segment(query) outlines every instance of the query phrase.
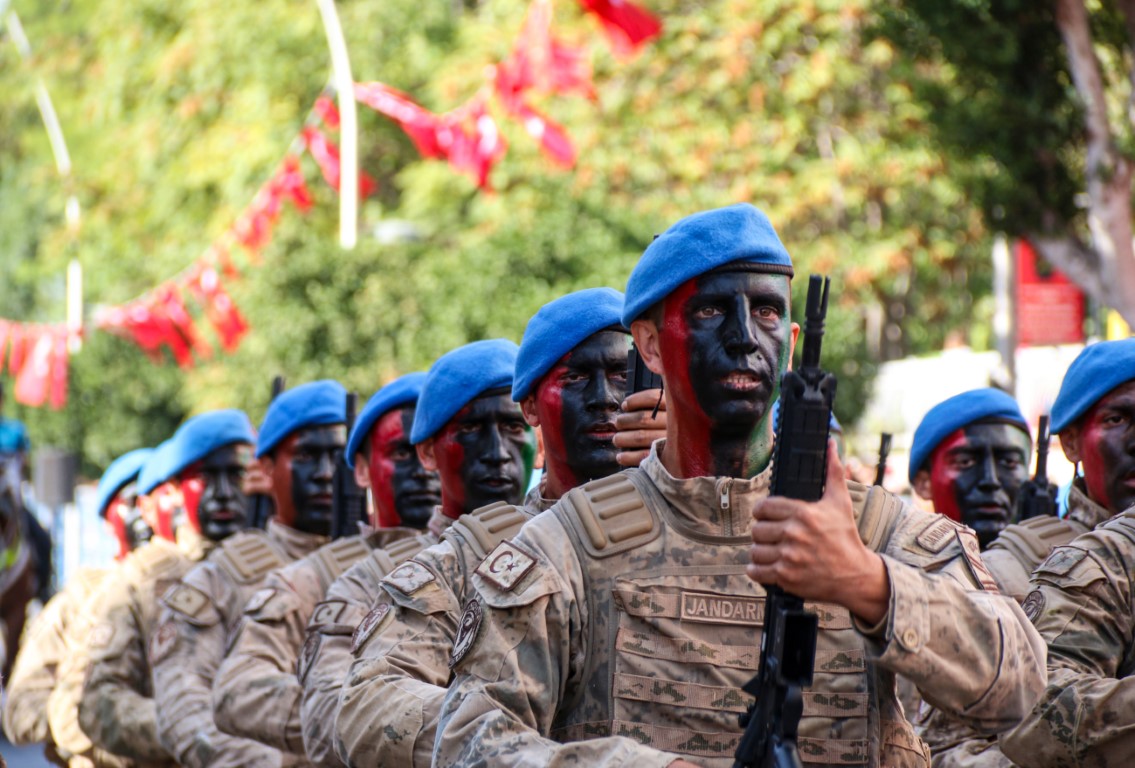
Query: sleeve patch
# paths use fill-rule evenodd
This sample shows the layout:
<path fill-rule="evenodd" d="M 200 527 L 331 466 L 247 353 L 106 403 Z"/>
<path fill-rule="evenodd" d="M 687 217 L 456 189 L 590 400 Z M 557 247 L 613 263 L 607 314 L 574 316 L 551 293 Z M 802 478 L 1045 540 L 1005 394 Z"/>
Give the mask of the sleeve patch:
<path fill-rule="evenodd" d="M 479 632 L 483 618 L 483 610 L 478 600 L 472 599 L 467 604 L 462 615 L 449 664 L 451 669 L 459 663 L 473 646 Z"/>
<path fill-rule="evenodd" d="M 980 546 L 975 534 L 970 530 L 962 528 L 956 528 L 956 536 L 961 546 L 968 566 L 974 578 L 983 590 L 999 595 L 999 590 L 995 579 L 990 572 L 981 557 L 980 552 Z"/>
<path fill-rule="evenodd" d="M 401 565 L 384 578 L 383 582 L 397 589 L 404 594 L 412 595 L 426 585 L 436 580 L 436 576 L 427 568 L 423 565 L 411 560 Z"/>
<path fill-rule="evenodd" d="M 254 593 L 245 606 L 244 613 L 249 614 L 257 612 L 267 604 L 277 592 L 274 588 L 263 588 Z"/>
<path fill-rule="evenodd" d="M 176 645 L 177 635 L 177 628 L 173 622 L 167 621 L 159 627 L 157 631 L 151 636 L 149 644 L 149 653 L 151 666 L 156 665 L 167 657 Z"/>
<path fill-rule="evenodd" d="M 1082 561 L 1087 557 L 1087 552 L 1082 549 L 1071 547 L 1060 547 L 1053 551 L 1051 555 L 1036 569 L 1057 576 L 1066 576 Z"/>
<path fill-rule="evenodd" d="M 322 635 L 317 632 L 309 632 L 304 643 L 300 657 L 297 666 L 297 677 L 302 686 L 321 645 Z"/>
<path fill-rule="evenodd" d="M 191 586 L 181 583 L 170 590 L 163 598 L 163 602 L 172 609 L 191 617 L 196 617 L 210 602 L 209 598 L 201 591 Z"/>
<path fill-rule="evenodd" d="M 309 622 L 309 626 L 314 627 L 325 625 L 334 624 L 340 617 L 343 613 L 346 606 L 345 602 L 337 600 L 330 600 L 319 603 L 316 607 Z"/>
<path fill-rule="evenodd" d="M 945 516 L 939 515 L 937 520 L 931 523 L 917 535 L 916 540 L 917 544 L 929 552 L 937 554 L 946 548 L 958 527 L 954 522 Z"/>
<path fill-rule="evenodd" d="M 370 611 L 356 629 L 352 637 L 351 652 L 354 656 L 362 646 L 367 642 L 390 612 L 391 608 L 390 604 L 383 602 Z"/>
<path fill-rule="evenodd" d="M 481 563 L 475 570 L 484 580 L 506 592 L 513 590 L 520 582 L 537 564 L 536 557 L 512 542 L 506 540 L 500 542 L 492 552 Z"/>
<path fill-rule="evenodd" d="M 1046 603 L 1046 600 L 1042 591 L 1038 589 L 1034 589 L 1028 595 L 1022 604 L 1022 608 L 1027 618 L 1034 624 L 1043 611 Z"/>

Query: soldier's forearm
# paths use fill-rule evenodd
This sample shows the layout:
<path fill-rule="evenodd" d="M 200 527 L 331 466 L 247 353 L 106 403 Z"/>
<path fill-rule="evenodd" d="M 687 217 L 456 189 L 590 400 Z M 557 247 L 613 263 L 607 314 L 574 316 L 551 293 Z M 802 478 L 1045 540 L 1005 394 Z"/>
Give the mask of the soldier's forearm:
<path fill-rule="evenodd" d="M 80 702 L 79 712 L 80 724 L 94 744 L 112 753 L 143 762 L 162 761 L 169 759 L 169 753 L 162 744 L 158 735 L 156 706 L 153 700 L 142 696 L 126 686 L 118 685 L 97 685 L 92 695 L 86 694 Z"/>

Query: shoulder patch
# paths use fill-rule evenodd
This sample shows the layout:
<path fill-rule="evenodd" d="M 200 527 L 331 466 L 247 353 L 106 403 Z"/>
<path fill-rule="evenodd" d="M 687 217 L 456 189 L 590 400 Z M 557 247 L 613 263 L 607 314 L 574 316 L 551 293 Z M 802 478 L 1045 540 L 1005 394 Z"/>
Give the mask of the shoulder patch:
<path fill-rule="evenodd" d="M 354 656 L 374 633 L 383 620 L 390 612 L 391 608 L 390 604 L 384 602 L 372 609 L 357 627 L 352 637 L 351 652 Z"/>
<path fill-rule="evenodd" d="M 315 627 L 322 625 L 335 623 L 343 613 L 346 606 L 346 602 L 339 600 L 326 600 L 317 605 L 310 619 L 308 626 Z"/>
<path fill-rule="evenodd" d="M 177 629 L 175 623 L 167 621 L 159 627 L 151 637 L 149 643 L 149 658 L 152 667 L 166 658 L 176 645 L 177 635 Z"/>
<path fill-rule="evenodd" d="M 1074 547 L 1059 547 L 1052 552 L 1037 569 L 1058 576 L 1065 576 L 1075 567 L 1086 558 L 1088 553 L 1084 550 Z"/>
<path fill-rule="evenodd" d="M 451 657 L 449 663 L 451 669 L 457 665 L 468 652 L 477 638 L 483 618 L 483 610 L 478 600 L 472 599 L 467 604 L 462 614 Z"/>
<path fill-rule="evenodd" d="M 502 591 L 510 591 L 537 565 L 537 558 L 518 545 L 506 540 L 500 542 L 496 547 L 476 568 L 476 573 Z"/>
<path fill-rule="evenodd" d="M 383 583 L 390 585 L 407 595 L 412 595 L 428 584 L 436 580 L 435 574 L 423 565 L 412 560 L 397 567 L 383 579 Z"/>
<path fill-rule="evenodd" d="M 115 634 L 115 630 L 113 624 L 106 622 L 98 624 L 91 632 L 88 641 L 88 645 L 91 650 L 98 650 L 108 647 Z"/>
<path fill-rule="evenodd" d="M 957 539 L 962 548 L 968 566 L 974 578 L 985 591 L 997 594 L 999 590 L 996 581 L 981 558 L 980 546 L 975 534 L 967 528 L 955 528 Z"/>
<path fill-rule="evenodd" d="M 317 632 L 309 632 L 303 645 L 300 657 L 297 662 L 297 677 L 302 686 L 305 681 L 306 676 L 318 652 L 321 643 L 322 635 Z"/>
<path fill-rule="evenodd" d="M 163 596 L 162 601 L 170 608 L 190 617 L 196 617 L 210 602 L 209 597 L 196 588 L 184 583 L 180 583 L 172 588 Z"/>
<path fill-rule="evenodd" d="M 254 593 L 245 606 L 244 613 L 254 613 L 264 607 L 272 598 L 276 593 L 275 588 L 263 588 Z"/>
<path fill-rule="evenodd" d="M 1029 621 L 1035 624 L 1038 617 L 1040 616 L 1044 609 L 1046 601 L 1043 592 L 1038 589 L 1034 589 L 1028 595 L 1022 603 L 1022 609 Z"/>
<path fill-rule="evenodd" d="M 945 549 L 953 538 L 955 531 L 959 531 L 959 526 L 952 520 L 942 515 L 938 515 L 938 519 L 933 521 L 922 530 L 915 538 L 916 543 L 927 551 L 936 554 Z"/>

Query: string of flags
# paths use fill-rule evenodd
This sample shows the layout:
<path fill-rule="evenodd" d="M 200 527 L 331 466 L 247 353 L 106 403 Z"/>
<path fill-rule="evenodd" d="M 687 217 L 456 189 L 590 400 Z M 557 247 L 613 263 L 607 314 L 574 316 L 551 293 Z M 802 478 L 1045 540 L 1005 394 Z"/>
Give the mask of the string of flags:
<path fill-rule="evenodd" d="M 276 168 L 235 222 L 189 266 L 130 302 L 96 309 L 92 328 L 128 338 L 159 363 L 166 349 L 181 368 L 211 357 L 215 349 L 203 332 L 193 310 L 205 319 L 222 351 L 233 352 L 251 327 L 224 285 L 242 277 L 232 255 L 238 250 L 246 254 L 248 263 L 257 264 L 286 203 L 303 215 L 313 207 L 314 199 L 306 184 L 300 161 L 304 152 L 311 157 L 328 186 L 340 190 L 341 166 L 338 144 L 327 132 L 339 129 L 339 113 L 328 90 L 314 102 L 301 130 Z M 422 157 L 445 160 L 454 170 L 472 178 L 481 190 L 490 190 L 489 175 L 508 149 L 491 109 L 493 105 L 520 125 L 554 164 L 571 169 L 578 156 L 566 129 L 531 105 L 532 96 L 575 95 L 592 100 L 596 98 L 590 65 L 584 49 L 559 40 L 552 32 L 552 0 L 533 0 L 508 59 L 486 68 L 485 82 L 467 102 L 441 115 L 428 111 L 406 94 L 380 82 L 355 83 L 355 98 L 400 125 Z M 61 324 L 26 323 L 0 318 L 0 374 L 6 370 L 14 381 L 13 395 L 22 405 L 60 409 L 66 404 L 71 342 L 89 330 Z M 661 21 L 629 0 L 578 0 L 583 11 L 597 19 L 613 53 L 624 60 L 660 34 Z M 359 197 L 365 198 L 375 193 L 378 183 L 364 172 L 359 173 Z"/>

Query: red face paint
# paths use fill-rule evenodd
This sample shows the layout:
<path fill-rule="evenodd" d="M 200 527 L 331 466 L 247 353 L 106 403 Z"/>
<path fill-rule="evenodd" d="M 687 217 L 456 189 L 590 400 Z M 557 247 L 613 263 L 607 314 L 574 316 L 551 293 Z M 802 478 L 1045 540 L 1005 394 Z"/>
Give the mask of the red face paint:
<path fill-rule="evenodd" d="M 119 550 L 114 559 L 121 561 L 132 549 L 127 530 L 125 518 L 130 506 L 120 495 L 116 495 L 107 506 L 107 520 L 111 525 L 115 538 L 119 545 Z"/>
<path fill-rule="evenodd" d="M 714 458 L 712 454 L 709 418 L 700 405 L 690 376 L 691 372 L 689 342 L 690 330 L 686 317 L 686 304 L 697 291 L 697 279 L 691 279 L 672 292 L 664 301 L 662 326 L 659 330 L 661 352 L 665 377 L 664 386 L 674 407 L 667 415 L 682 477 L 709 476 L 716 474 Z"/>
<path fill-rule="evenodd" d="M 545 453 L 545 468 L 546 481 L 545 492 L 550 499 L 558 499 L 564 493 L 580 484 L 580 479 L 576 476 L 569 463 L 568 448 L 565 441 L 563 411 L 564 403 L 563 399 L 564 389 L 562 378 L 568 371 L 567 366 L 561 363 L 552 368 L 540 382 L 536 390 L 536 408 L 544 441 Z"/>
<path fill-rule="evenodd" d="M 1119 386 L 1098 401 L 1079 421 L 1081 456 L 1085 486 L 1091 499 L 1116 515 L 1135 504 L 1135 380 Z"/>
<path fill-rule="evenodd" d="M 200 471 L 201 462 L 196 462 L 186 469 L 180 476 L 182 493 L 186 513 L 189 524 L 195 532 L 201 533 L 201 528 L 199 516 L 200 501 L 204 492 L 205 483 Z"/>
<path fill-rule="evenodd" d="M 930 464 L 931 496 L 935 511 L 957 522 L 962 522 L 962 516 L 957 497 L 956 481 L 959 475 L 949 458 L 950 450 L 966 444 L 965 430 L 959 429 L 947 436 L 937 447 L 931 455 Z"/>
<path fill-rule="evenodd" d="M 466 512 L 466 492 L 464 480 L 465 462 L 465 447 L 458 439 L 458 432 L 461 427 L 458 418 L 469 409 L 467 405 L 462 411 L 443 428 L 435 438 L 434 451 L 440 479 L 442 500 L 441 504 L 443 513 L 452 519 L 456 519 Z"/>
<path fill-rule="evenodd" d="M 157 509 L 155 535 L 170 541 L 175 541 L 175 528 L 179 514 L 182 510 L 183 501 L 180 487 L 174 481 L 167 481 L 155 489 L 150 495 Z"/>
<path fill-rule="evenodd" d="M 397 527 L 403 523 L 396 507 L 394 490 L 395 464 L 392 448 L 406 441 L 401 409 L 395 409 L 383 415 L 374 426 L 370 434 L 368 467 L 371 484 L 372 497 L 374 501 L 377 527 L 382 528 Z"/>
<path fill-rule="evenodd" d="M 296 511 L 292 490 L 292 461 L 298 436 L 292 434 L 279 443 L 272 452 L 272 492 L 275 505 L 275 517 L 281 523 L 289 527 L 295 527 Z"/>

